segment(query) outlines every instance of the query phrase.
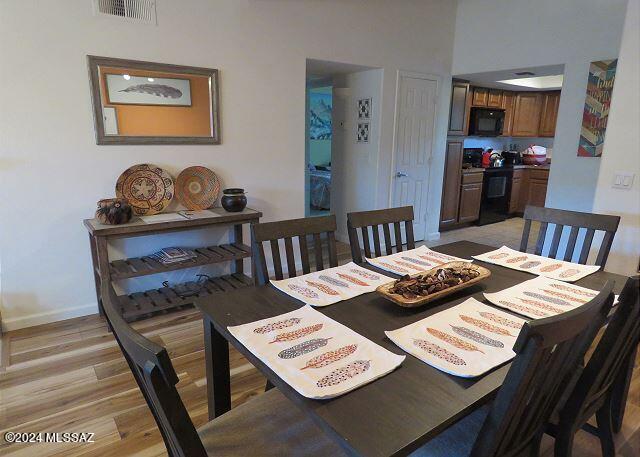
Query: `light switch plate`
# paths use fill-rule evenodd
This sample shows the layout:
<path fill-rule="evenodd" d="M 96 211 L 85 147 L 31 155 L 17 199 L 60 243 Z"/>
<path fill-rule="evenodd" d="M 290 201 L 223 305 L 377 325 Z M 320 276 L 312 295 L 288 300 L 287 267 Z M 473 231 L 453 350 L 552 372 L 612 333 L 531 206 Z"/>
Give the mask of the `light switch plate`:
<path fill-rule="evenodd" d="M 624 189 L 631 189 L 633 185 L 634 177 L 635 179 L 635 174 L 626 172 L 615 172 L 612 186 L 613 188 Z"/>

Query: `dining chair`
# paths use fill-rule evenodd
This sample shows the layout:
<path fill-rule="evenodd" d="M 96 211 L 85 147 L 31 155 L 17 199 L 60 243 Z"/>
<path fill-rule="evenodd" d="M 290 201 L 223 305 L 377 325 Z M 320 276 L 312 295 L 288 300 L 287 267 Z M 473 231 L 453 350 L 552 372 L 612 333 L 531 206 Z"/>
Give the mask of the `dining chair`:
<path fill-rule="evenodd" d="M 596 231 L 604 231 L 604 236 L 594 264 L 604 268 L 620 221 L 620 216 L 587 213 L 527 205 L 524 214 L 525 223 L 519 251 L 526 252 L 531 228 L 532 221 L 540 222 L 540 227 L 534 251 L 535 255 L 541 255 L 548 235 L 552 236 L 550 248 L 547 257 L 559 259 L 558 251 L 565 226 L 571 227 L 563 258 L 566 261 L 571 261 L 576 251 L 576 246 L 580 229 L 584 229 L 585 233 L 578 260 L 579 264 L 586 264 Z M 549 224 L 554 224 L 555 228 L 552 235 L 547 233 Z"/>
<path fill-rule="evenodd" d="M 311 238 L 315 262 L 315 271 L 324 270 L 323 245 L 326 249 L 328 254 L 328 267 L 334 267 L 338 266 L 335 236 L 335 232 L 337 227 L 335 215 L 323 216 L 254 224 L 252 226 L 252 241 L 254 248 L 254 260 L 258 277 L 256 283 L 262 285 L 268 283 L 269 277 L 264 246 L 263 243 L 268 243 L 270 247 L 275 279 L 280 280 L 284 279 L 283 266 L 280 251 L 280 240 L 284 240 L 285 255 L 288 277 L 297 277 L 297 270 L 293 239 L 297 236 L 303 274 L 311 273 L 310 251 L 309 242 Z M 326 242 L 322 243 L 324 237 Z"/>
<path fill-rule="evenodd" d="M 516 355 L 502 385 L 490 407 L 477 410 L 442 433 L 411 455 L 415 457 L 449 457 L 460 456 L 483 457 L 507 457 L 523 455 L 538 456 L 544 428 L 567 384 L 575 375 L 575 370 L 592 341 L 595 329 L 599 328 L 604 322 L 613 302 L 613 281 L 609 281 L 597 296 L 584 305 L 556 316 L 530 321 L 523 326 L 513 347 Z"/>
<path fill-rule="evenodd" d="M 628 279 L 619 298 L 619 303 L 599 342 L 581 374 L 572 392 L 561 406 L 557 417 L 548 428 L 548 432 L 555 436 L 555 457 L 568 457 L 572 455 L 572 451 L 574 436 L 581 428 L 600 438 L 603 457 L 612 457 L 616 454 L 613 435 L 614 389 L 617 383 L 625 380 L 620 377 L 627 374 L 626 369 L 636 351 L 640 337 L 640 324 L 639 275 Z M 586 422 L 595 414 L 597 422 L 597 428 Z"/>
<path fill-rule="evenodd" d="M 321 457 L 332 455 L 344 455 L 341 449 L 322 432 L 319 428 L 282 394 L 276 389 L 265 392 L 196 429 L 181 399 L 176 387 L 179 380 L 165 348 L 151 341 L 133 329 L 120 315 L 115 305 L 117 298 L 112 286 L 105 284 L 102 289 L 102 298 L 106 318 L 160 431 L 170 457 L 231 456 L 246 456 L 250 455 L 271 456 L 293 455 Z"/>
<path fill-rule="evenodd" d="M 403 251 L 402 234 L 402 224 L 404 225 L 407 250 L 415 248 L 413 225 L 414 214 L 412 206 L 367 211 L 347 213 L 347 226 L 352 258 L 355 263 L 363 264 L 362 250 L 367 258 L 378 257 L 382 255 L 382 241 L 379 226 L 382 226 L 382 235 L 384 239 L 385 255 Z M 362 239 L 362 249 L 360 244 L 358 230 Z M 391 226 L 393 226 L 393 240 L 391 234 Z M 370 247 L 373 240 L 373 253 Z"/>

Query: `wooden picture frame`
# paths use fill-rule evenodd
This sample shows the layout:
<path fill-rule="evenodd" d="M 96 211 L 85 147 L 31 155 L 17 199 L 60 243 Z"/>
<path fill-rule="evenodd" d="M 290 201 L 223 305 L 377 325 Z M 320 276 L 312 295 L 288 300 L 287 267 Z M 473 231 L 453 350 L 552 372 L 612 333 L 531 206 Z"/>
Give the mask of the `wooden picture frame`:
<path fill-rule="evenodd" d="M 96 145 L 140 145 L 169 144 L 173 145 L 180 144 L 221 144 L 219 105 L 219 73 L 217 69 L 186 66 L 132 60 L 88 55 L 87 59 L 96 139 Z M 207 77 L 209 82 L 210 118 L 210 136 L 143 136 L 111 135 L 105 134 L 101 85 L 100 67 L 131 69 L 138 71 L 145 71 L 167 73 L 179 75 L 193 75 Z"/>

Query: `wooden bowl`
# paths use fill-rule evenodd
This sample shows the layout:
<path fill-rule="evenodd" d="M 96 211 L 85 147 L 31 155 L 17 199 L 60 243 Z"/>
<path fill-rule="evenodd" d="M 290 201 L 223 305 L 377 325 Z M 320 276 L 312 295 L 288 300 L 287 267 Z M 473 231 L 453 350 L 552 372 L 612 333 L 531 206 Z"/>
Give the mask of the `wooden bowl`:
<path fill-rule="evenodd" d="M 408 299 L 398 294 L 388 292 L 394 285 L 395 281 L 381 285 L 375 290 L 382 296 L 400 306 L 410 308 L 422 306 L 428 303 L 467 288 L 489 277 L 491 274 L 490 270 L 482 266 L 468 262 L 456 261 L 443 264 L 423 272 L 411 275 L 413 277 L 434 273 L 439 269 L 444 268 L 458 268 L 463 267 L 474 268 L 480 273 L 477 277 L 472 279 L 467 282 L 424 296 L 420 296 L 414 299 Z"/>

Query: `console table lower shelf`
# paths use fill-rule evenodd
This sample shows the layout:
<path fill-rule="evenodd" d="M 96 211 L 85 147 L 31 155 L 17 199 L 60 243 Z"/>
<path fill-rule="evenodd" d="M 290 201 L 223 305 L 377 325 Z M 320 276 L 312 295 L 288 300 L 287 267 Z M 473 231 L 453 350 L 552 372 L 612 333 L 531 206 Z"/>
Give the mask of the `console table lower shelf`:
<path fill-rule="evenodd" d="M 228 291 L 251 285 L 253 285 L 253 280 L 249 277 L 241 273 L 235 273 L 211 278 L 202 283 L 203 288 L 197 295 L 181 298 L 176 292 L 173 287 L 165 287 L 119 296 L 121 313 L 123 317 L 126 321 L 132 321 L 159 312 L 183 306 L 192 305 L 194 298 Z"/>

